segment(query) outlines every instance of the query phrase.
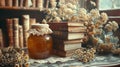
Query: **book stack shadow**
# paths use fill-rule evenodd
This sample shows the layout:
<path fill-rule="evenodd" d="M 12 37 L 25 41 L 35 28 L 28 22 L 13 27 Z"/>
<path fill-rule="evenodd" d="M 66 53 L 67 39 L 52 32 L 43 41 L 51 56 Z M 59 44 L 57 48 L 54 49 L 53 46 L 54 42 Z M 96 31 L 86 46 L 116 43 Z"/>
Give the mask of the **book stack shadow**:
<path fill-rule="evenodd" d="M 54 54 L 59 56 L 64 57 L 72 56 L 73 52 L 77 49 L 81 48 L 81 47 L 83 40 L 83 39 L 85 36 L 87 28 L 85 27 L 83 22 L 62 22 L 58 23 L 54 22 L 55 23 L 48 23 L 50 28 L 51 28 L 53 32 L 52 36 L 53 40 L 53 52 Z"/>

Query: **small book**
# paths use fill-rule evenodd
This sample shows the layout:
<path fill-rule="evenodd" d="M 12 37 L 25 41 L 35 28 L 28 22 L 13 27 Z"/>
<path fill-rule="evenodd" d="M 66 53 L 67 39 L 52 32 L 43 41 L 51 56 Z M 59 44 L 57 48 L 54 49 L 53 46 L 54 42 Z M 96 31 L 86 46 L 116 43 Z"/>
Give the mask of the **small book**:
<path fill-rule="evenodd" d="M 71 32 L 61 31 L 53 31 L 53 32 L 52 36 L 60 39 L 66 40 L 79 39 L 84 38 L 85 34 L 80 32 L 76 32 L 75 34 L 75 32 Z"/>
<path fill-rule="evenodd" d="M 53 38 L 53 48 L 56 49 L 65 51 L 69 50 L 78 49 L 76 48 L 81 48 L 81 45 L 82 41 L 80 40 L 75 41 L 77 40 L 73 40 L 69 41 L 71 40 L 67 41 L 61 40 L 62 39 Z"/>
<path fill-rule="evenodd" d="M 3 42 L 3 38 L 2 29 L 0 29 L 0 48 L 3 48 L 4 47 Z"/>
<path fill-rule="evenodd" d="M 67 22 L 62 22 L 60 23 L 48 23 L 50 28 L 54 31 L 54 30 L 57 31 L 62 31 L 75 32 L 86 32 L 87 28 L 88 27 L 85 27 L 83 23 L 79 23 L 75 22 L 77 23 Z"/>
<path fill-rule="evenodd" d="M 6 19 L 6 24 L 8 37 L 8 44 L 9 46 L 13 46 L 14 43 L 12 42 L 14 42 L 13 37 L 13 23 L 12 19 Z"/>
<path fill-rule="evenodd" d="M 13 18 L 13 34 L 14 46 L 15 48 L 19 48 L 19 18 Z"/>
<path fill-rule="evenodd" d="M 0 6 L 5 6 L 5 0 L 1 0 L 0 2 Z"/>

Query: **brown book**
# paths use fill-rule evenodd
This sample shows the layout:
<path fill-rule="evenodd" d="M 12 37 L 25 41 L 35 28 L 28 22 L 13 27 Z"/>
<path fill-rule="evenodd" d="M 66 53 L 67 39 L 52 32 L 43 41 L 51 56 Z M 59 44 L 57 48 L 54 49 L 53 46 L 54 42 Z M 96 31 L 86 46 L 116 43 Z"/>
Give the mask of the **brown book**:
<path fill-rule="evenodd" d="M 6 4 L 6 6 L 12 7 L 13 1 L 14 0 L 5 0 Z"/>
<path fill-rule="evenodd" d="M 74 50 L 62 51 L 63 50 L 53 49 L 53 54 L 61 57 L 69 57 L 73 55 L 74 51 Z"/>
<path fill-rule="evenodd" d="M 5 6 L 5 0 L 1 0 L 0 2 L 0 6 Z"/>
<path fill-rule="evenodd" d="M 23 46 L 23 28 L 20 24 L 19 26 L 19 44 L 20 48 L 23 48 L 24 44 Z"/>
<path fill-rule="evenodd" d="M 23 24 L 23 34 L 24 46 L 25 48 L 27 45 L 27 40 L 29 36 L 28 29 L 29 31 L 30 21 L 30 16 L 28 15 L 24 15 L 22 16 Z"/>
<path fill-rule="evenodd" d="M 18 7 L 19 6 L 18 2 L 20 1 L 16 0 L 13 0 L 13 5 L 14 7 Z"/>
<path fill-rule="evenodd" d="M 12 19 L 6 19 L 6 24 L 7 30 L 8 34 L 7 32 L 8 36 L 8 41 L 9 39 L 8 44 L 9 46 L 13 46 L 14 42 L 13 44 L 13 23 Z"/>
<path fill-rule="evenodd" d="M 80 32 L 73 32 L 61 31 L 53 31 L 53 32 L 52 36 L 60 39 L 67 40 L 77 39 L 81 39 L 84 38 L 85 34 Z"/>
<path fill-rule="evenodd" d="M 0 29 L 0 48 L 3 48 L 4 47 L 3 42 L 3 38 L 2 29 Z"/>
<path fill-rule="evenodd" d="M 72 41 L 68 40 L 69 41 L 60 39 L 54 38 L 53 39 L 53 48 L 56 49 L 65 51 L 69 50 L 78 49 L 76 48 L 81 48 L 81 44 L 82 40 L 81 39 L 79 40 L 70 40 Z"/>
<path fill-rule="evenodd" d="M 72 32 L 86 32 L 86 28 L 87 29 L 84 25 L 83 23 L 79 23 L 75 22 L 77 23 L 73 22 L 75 23 L 71 22 L 63 22 L 59 23 L 48 23 L 50 28 L 54 31 L 55 30 L 65 31 Z"/>
<path fill-rule="evenodd" d="M 15 48 L 19 48 L 19 19 L 17 18 L 13 18 L 13 34 L 14 46 Z"/>

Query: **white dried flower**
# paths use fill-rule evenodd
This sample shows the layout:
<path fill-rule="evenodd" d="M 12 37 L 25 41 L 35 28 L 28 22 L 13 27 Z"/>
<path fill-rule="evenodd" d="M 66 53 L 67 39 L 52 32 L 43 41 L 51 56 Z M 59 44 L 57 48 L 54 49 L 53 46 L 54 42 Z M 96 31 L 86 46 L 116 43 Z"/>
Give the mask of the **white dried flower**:
<path fill-rule="evenodd" d="M 60 22 L 61 20 L 61 18 L 60 17 L 56 17 L 52 20 L 55 22 Z"/>
<path fill-rule="evenodd" d="M 101 17 L 101 21 L 105 24 L 106 23 L 108 19 L 108 15 L 107 14 L 103 12 L 102 14 L 101 12 L 101 16 L 99 17 Z"/>
<path fill-rule="evenodd" d="M 92 9 L 90 12 L 92 18 L 94 19 L 99 17 L 100 15 L 99 10 L 95 9 Z"/>

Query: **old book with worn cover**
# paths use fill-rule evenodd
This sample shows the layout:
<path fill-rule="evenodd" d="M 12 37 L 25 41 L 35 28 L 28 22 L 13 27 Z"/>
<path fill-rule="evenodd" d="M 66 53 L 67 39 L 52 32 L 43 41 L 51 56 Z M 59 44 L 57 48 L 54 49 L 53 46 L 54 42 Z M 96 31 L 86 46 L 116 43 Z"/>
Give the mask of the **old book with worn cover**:
<path fill-rule="evenodd" d="M 69 50 L 78 49 L 76 48 L 81 48 L 82 39 L 70 40 L 65 40 L 54 38 L 53 39 L 53 48 L 56 49 L 65 51 Z"/>
<path fill-rule="evenodd" d="M 84 38 L 85 34 L 80 32 L 73 32 L 61 31 L 53 31 L 52 37 L 55 37 L 59 39 L 68 40 L 76 39 L 80 39 Z"/>
<path fill-rule="evenodd" d="M 54 30 L 57 31 L 55 30 L 59 31 L 57 30 L 62 31 L 75 32 L 86 32 L 86 28 L 83 23 L 81 23 L 73 22 L 75 23 L 71 22 L 63 22 L 59 23 L 48 23 L 50 28 L 54 31 Z"/>
<path fill-rule="evenodd" d="M 8 44 L 9 46 L 13 46 L 14 43 L 12 42 L 14 42 L 13 37 L 13 23 L 12 19 L 6 19 L 6 24 L 8 37 Z"/>

